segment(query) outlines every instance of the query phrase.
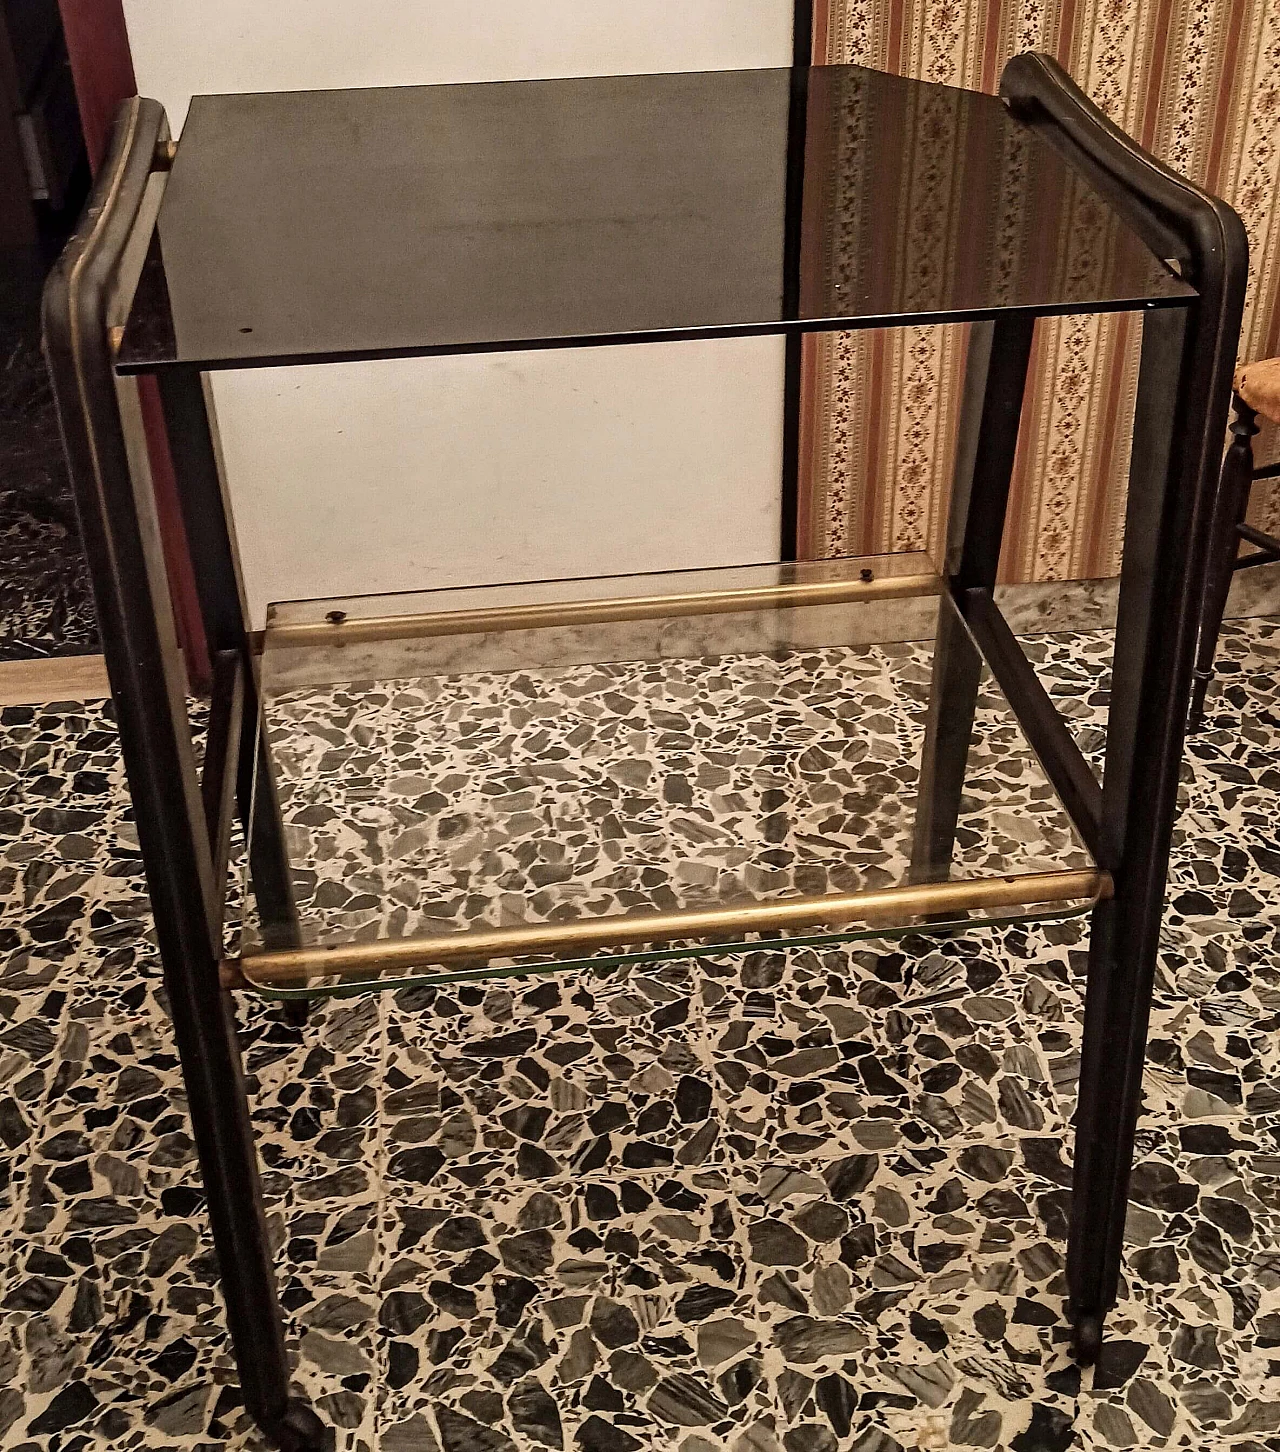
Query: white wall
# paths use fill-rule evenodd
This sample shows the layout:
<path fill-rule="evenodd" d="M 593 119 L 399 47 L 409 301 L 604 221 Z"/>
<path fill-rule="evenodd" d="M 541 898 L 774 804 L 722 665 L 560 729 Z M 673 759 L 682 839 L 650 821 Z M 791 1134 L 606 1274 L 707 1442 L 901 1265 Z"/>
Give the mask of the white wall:
<path fill-rule="evenodd" d="M 782 418 L 782 345 L 777 338 L 253 371 L 215 375 L 214 392 L 254 623 L 273 599 L 766 560 L 777 550 Z M 123 0 L 139 90 L 162 101 L 177 132 L 192 94 L 786 65 L 791 58 L 792 0 L 634 0 L 616 7 L 597 0 L 234 0 Z"/>

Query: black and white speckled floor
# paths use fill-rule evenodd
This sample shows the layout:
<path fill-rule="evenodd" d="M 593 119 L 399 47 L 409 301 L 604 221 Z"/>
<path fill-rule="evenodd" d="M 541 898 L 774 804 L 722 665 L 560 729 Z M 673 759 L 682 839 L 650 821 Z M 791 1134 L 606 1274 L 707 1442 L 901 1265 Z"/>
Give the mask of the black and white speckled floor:
<path fill-rule="evenodd" d="M 299 1032 L 262 1007 L 245 1007 L 245 1050 L 297 1380 L 352 1452 L 490 1452 L 561 1447 L 589 1452 L 891 1452 L 895 1448 L 1280 1448 L 1280 915 L 1272 904 L 1280 855 L 1280 624 L 1257 620 L 1227 625 L 1221 695 L 1191 754 L 1159 977 L 1124 1286 L 1101 1367 L 1082 1376 L 1068 1359 L 1059 1303 L 1085 931 L 1080 923 L 823 951 L 801 950 L 335 1002 Z M 101 705 L 0 714 L 0 1140 L 0 1444 L 9 1449 L 258 1447 L 236 1393 L 112 725 Z M 1045 678 L 1093 741 L 1104 710 L 1105 636 L 1039 639 Z"/>

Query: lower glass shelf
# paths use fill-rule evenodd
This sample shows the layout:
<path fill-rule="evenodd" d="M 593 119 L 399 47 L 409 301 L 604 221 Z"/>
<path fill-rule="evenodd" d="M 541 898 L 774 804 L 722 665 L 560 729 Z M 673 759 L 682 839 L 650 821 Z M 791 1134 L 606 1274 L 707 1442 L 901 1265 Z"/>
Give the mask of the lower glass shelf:
<path fill-rule="evenodd" d="M 1088 854 L 927 558 L 917 554 L 273 606 L 260 656 L 264 720 L 257 747 L 257 810 L 278 799 L 295 910 L 264 918 L 249 902 L 241 955 L 225 968 L 231 979 L 276 996 L 307 996 L 520 973 L 874 937 L 1082 913 L 1111 888 Z"/>

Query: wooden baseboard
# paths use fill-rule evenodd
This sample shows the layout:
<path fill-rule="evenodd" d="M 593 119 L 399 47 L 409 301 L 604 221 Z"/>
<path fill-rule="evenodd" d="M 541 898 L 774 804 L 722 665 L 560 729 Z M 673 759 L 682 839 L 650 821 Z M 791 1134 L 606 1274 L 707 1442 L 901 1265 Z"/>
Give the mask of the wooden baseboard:
<path fill-rule="evenodd" d="M 0 663 L 0 707 L 20 705 L 42 705 L 60 701 L 78 701 L 107 698 L 111 693 L 103 657 L 99 654 L 35 659 Z"/>

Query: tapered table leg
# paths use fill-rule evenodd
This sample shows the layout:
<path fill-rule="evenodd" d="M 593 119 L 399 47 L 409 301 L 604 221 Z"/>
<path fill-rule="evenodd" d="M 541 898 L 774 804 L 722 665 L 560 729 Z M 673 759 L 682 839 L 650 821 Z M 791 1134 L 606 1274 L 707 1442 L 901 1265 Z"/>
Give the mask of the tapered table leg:
<path fill-rule="evenodd" d="M 288 948 L 301 944 L 282 820 L 268 755 L 259 760 L 262 713 L 256 678 L 249 656 L 247 610 L 221 468 L 212 400 L 204 378 L 195 370 L 175 370 L 160 375 L 160 389 L 203 621 L 211 652 L 234 649 L 245 657 L 245 703 L 237 786 L 237 803 L 249 851 L 250 872 L 265 947 Z M 305 1006 L 291 1009 L 291 1018 L 305 1017 Z"/>
<path fill-rule="evenodd" d="M 1194 326 L 1183 313 L 1163 312 L 1144 316 L 1141 370 L 1135 424 L 1103 788 L 1102 829 L 1104 865 L 1114 876 L 1114 897 L 1094 909 L 1090 938 L 1067 1273 L 1077 1355 L 1088 1363 L 1099 1354 L 1104 1318 L 1117 1296 L 1135 1131 L 1141 1100 L 1147 1031 L 1177 793 L 1199 601 L 1191 584 L 1204 525 L 1191 491 L 1177 487 L 1185 451 L 1195 446 L 1183 433 L 1180 397 L 1194 348 Z"/>
<path fill-rule="evenodd" d="M 995 587 L 1033 333 L 1032 319 L 1004 315 L 996 321 L 975 323 L 971 329 L 956 470 L 950 509 L 947 573 L 953 590 Z M 911 877 L 912 882 L 944 881 L 949 875 L 982 664 L 958 615 L 944 604 L 940 613 L 913 838 Z"/>
<path fill-rule="evenodd" d="M 171 1015 L 245 1407 L 284 1452 L 320 1452 L 326 1432 L 314 1411 L 290 1395 L 288 1365 L 232 1006 L 219 981 L 224 884 L 217 881 L 185 698 L 185 675 L 175 633 L 155 505 L 149 485 L 136 388 L 116 382 L 107 335 L 107 307 L 150 175 L 152 161 L 167 132 L 159 105 L 135 98 L 121 107 L 108 156 L 79 229 L 46 286 L 44 309 L 45 346 L 88 561 Z"/>

